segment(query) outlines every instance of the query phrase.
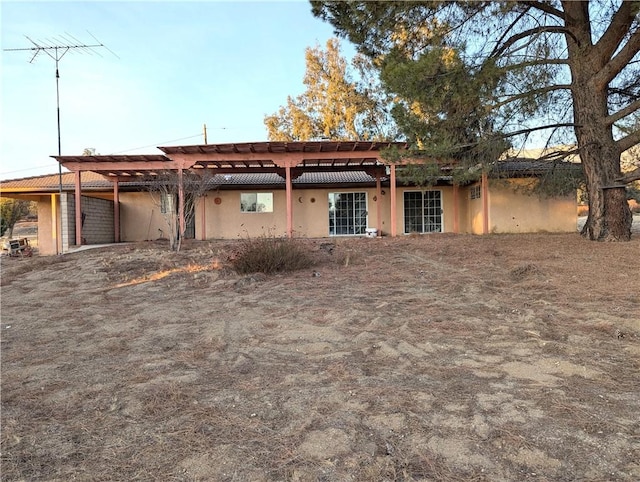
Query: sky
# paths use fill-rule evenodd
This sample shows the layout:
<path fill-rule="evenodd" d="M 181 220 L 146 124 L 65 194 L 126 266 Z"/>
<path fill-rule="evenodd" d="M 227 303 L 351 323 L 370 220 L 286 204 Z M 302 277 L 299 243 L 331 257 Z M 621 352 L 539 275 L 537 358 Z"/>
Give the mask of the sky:
<path fill-rule="evenodd" d="M 275 113 L 287 102 L 287 96 L 296 96 L 304 91 L 305 48 L 325 44 L 334 34 L 331 26 L 312 16 L 310 4 L 305 0 L 259 1 L 128 1 L 37 2 L 0 0 L 2 57 L 0 128 L 0 180 L 58 173 L 58 162 L 49 156 L 58 155 L 58 139 L 55 61 L 44 52 L 6 50 L 35 47 L 26 37 L 43 46 L 68 45 L 76 39 L 83 45 L 104 44 L 89 51 L 69 49 L 58 61 L 61 155 L 81 155 L 85 148 L 94 148 L 97 154 L 160 154 L 156 146 L 204 144 L 204 127 L 206 123 L 208 143 L 267 141 L 264 117 Z M 349 55 L 349 46 L 343 41 L 343 54 Z"/>

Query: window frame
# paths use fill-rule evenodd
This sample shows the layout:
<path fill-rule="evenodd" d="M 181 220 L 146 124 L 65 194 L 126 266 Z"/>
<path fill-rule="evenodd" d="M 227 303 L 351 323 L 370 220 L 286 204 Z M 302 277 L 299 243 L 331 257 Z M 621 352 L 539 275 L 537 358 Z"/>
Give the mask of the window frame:
<path fill-rule="evenodd" d="M 440 233 L 444 233 L 444 222 L 443 193 L 442 189 L 433 189 L 429 190 L 407 190 L 403 191 L 402 201 L 403 213 L 403 234 L 408 235 L 414 233 L 423 234 Z M 406 195 L 413 193 L 420 193 L 420 217 L 421 231 L 409 230 L 407 220 L 411 213 L 407 214 L 407 200 Z M 438 206 L 431 207 L 424 204 L 428 201 L 435 201 L 435 198 L 429 199 L 425 197 L 425 193 L 438 193 Z M 440 230 L 425 229 L 431 226 L 437 226 Z"/>
<path fill-rule="evenodd" d="M 366 230 L 368 226 L 368 196 L 366 191 L 336 191 L 327 193 L 329 224 L 329 237 L 352 236 L 362 236 L 366 235 Z M 335 214 L 335 195 L 350 195 L 354 198 L 350 201 L 353 206 L 352 212 L 339 218 Z M 351 222 L 350 226 L 343 224 L 338 225 L 338 221 L 345 219 Z M 344 232 L 338 233 L 339 228 L 345 229 L 354 231 L 345 233 Z M 356 199 L 356 195 L 361 195 L 363 199 Z M 362 213 L 364 213 L 364 219 Z"/>
<path fill-rule="evenodd" d="M 240 192 L 240 212 L 250 214 L 259 214 L 274 213 L 274 199 L 273 192 Z M 246 209 L 247 202 L 243 201 L 243 197 L 248 197 L 246 196 L 251 196 L 255 197 L 255 201 L 248 201 L 254 209 Z M 264 203 L 260 202 L 260 196 L 269 196 L 268 202 Z M 259 209 L 259 205 L 265 206 L 265 209 Z"/>

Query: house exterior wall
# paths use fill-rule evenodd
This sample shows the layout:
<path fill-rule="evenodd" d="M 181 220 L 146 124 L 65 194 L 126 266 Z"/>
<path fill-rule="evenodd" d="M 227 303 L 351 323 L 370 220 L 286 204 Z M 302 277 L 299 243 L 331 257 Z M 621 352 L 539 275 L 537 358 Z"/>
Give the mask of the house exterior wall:
<path fill-rule="evenodd" d="M 468 219 L 467 220 L 467 232 L 473 234 L 483 234 L 483 208 L 482 195 L 483 195 L 480 183 L 476 183 L 467 187 L 464 191 L 465 198 L 468 202 L 466 211 Z M 480 197 L 472 197 L 472 190 L 480 190 Z M 491 199 L 490 195 L 488 199 Z"/>
<path fill-rule="evenodd" d="M 439 191 L 441 195 L 442 221 L 442 232 L 454 232 L 454 199 L 452 186 L 439 186 L 428 188 L 406 187 L 402 186 L 397 188 L 396 193 L 397 197 L 396 202 L 397 230 L 398 235 L 405 233 L 404 216 L 404 192 Z M 463 211 L 467 204 L 460 202 L 460 196 L 464 195 L 464 189 L 458 190 L 458 206 L 459 232 L 463 233 L 468 232 L 467 224 L 467 215 Z M 389 200 L 385 199 L 386 203 L 390 204 Z M 386 222 L 390 223 L 390 219 Z"/>
<path fill-rule="evenodd" d="M 114 242 L 114 202 L 109 200 L 85 196 L 81 196 L 81 208 L 84 219 L 82 227 L 82 244 L 108 244 Z M 76 226 L 75 211 L 75 196 L 71 193 L 63 193 L 61 198 L 62 220 L 62 240 L 63 250 L 65 251 L 76 244 L 75 233 Z"/>
<path fill-rule="evenodd" d="M 82 231 L 83 243 L 90 244 L 106 244 L 114 242 L 114 205 L 113 201 L 91 197 L 82 196 L 82 211 L 85 215 Z"/>
<path fill-rule="evenodd" d="M 121 236 L 121 241 L 126 242 L 133 242 L 154 240 L 164 238 L 168 238 L 168 224 L 160 210 L 159 204 L 154 200 L 149 192 L 121 192 L 119 196 Z"/>
<path fill-rule="evenodd" d="M 575 191 L 571 196 L 548 198 L 542 198 L 535 195 L 529 195 L 522 191 L 516 191 L 519 184 L 522 188 L 526 182 L 525 180 L 492 180 L 490 184 L 489 213 L 489 228 L 491 233 L 521 233 L 544 232 L 575 232 L 577 228 L 577 205 Z"/>
<path fill-rule="evenodd" d="M 469 188 L 459 187 L 458 192 L 458 197 L 457 201 L 458 205 L 459 227 L 459 234 L 469 234 L 473 231 L 471 229 L 470 206 L 470 195 L 468 189 Z M 453 199 L 453 187 L 450 193 Z"/>
<path fill-rule="evenodd" d="M 62 193 L 60 206 L 61 210 L 62 228 L 62 247 L 63 251 L 67 251 L 69 247 L 75 245 L 75 198 L 73 193 Z"/>
<path fill-rule="evenodd" d="M 196 239 L 236 239 L 263 235 L 286 236 L 286 190 L 279 189 L 247 189 L 211 191 L 197 202 L 195 217 Z M 494 233 L 557 232 L 572 232 L 576 230 L 577 214 L 575 196 L 543 199 L 514 190 L 512 185 L 524 182 L 520 180 L 491 180 L 489 187 L 489 230 Z M 367 192 L 368 227 L 378 228 L 377 203 L 381 202 L 381 218 L 382 234 L 389 235 L 391 231 L 390 188 L 384 186 L 379 200 L 375 187 L 340 187 L 336 188 L 293 189 L 293 236 L 315 238 L 329 237 L 329 192 Z M 75 242 L 75 199 L 72 193 L 63 193 L 61 205 L 52 210 L 52 199 L 57 201 L 58 195 L 41 195 L 38 201 L 38 244 L 40 254 L 49 255 L 67 251 Z M 159 206 L 148 192 L 120 192 L 121 242 L 132 242 L 161 239 L 168 237 L 168 226 Z M 458 233 L 483 234 L 482 196 L 472 199 L 471 192 L 478 184 L 459 188 L 456 202 L 452 186 L 440 186 L 430 189 L 442 192 L 442 212 L 443 232 L 454 232 L 454 202 L 458 203 Z M 113 224 L 113 200 L 83 196 L 83 211 L 87 213 L 83 234 L 86 244 L 110 243 L 114 241 Z M 257 192 L 273 194 L 273 213 L 248 213 L 240 211 L 240 194 Z M 425 190 L 400 185 L 397 189 L 396 211 L 398 236 L 404 234 L 404 192 Z M 56 231 L 61 219 L 63 227 L 62 237 Z"/>
<path fill-rule="evenodd" d="M 60 240 L 56 233 L 59 231 L 59 206 L 57 201 L 58 197 L 55 195 L 43 195 L 38 197 L 37 203 L 38 215 L 38 253 L 41 255 L 54 255 L 58 253 L 60 248 Z M 52 198 L 56 208 L 56 213 L 52 213 Z"/>
<path fill-rule="evenodd" d="M 211 191 L 197 203 L 195 216 L 196 226 L 196 239 L 234 239 L 264 235 L 285 236 L 287 231 L 286 212 L 286 191 L 281 189 L 267 190 L 233 190 Z M 363 192 L 367 193 L 368 227 L 377 227 L 377 201 L 382 202 L 381 215 L 383 231 L 388 230 L 390 223 L 390 214 L 387 187 L 381 201 L 377 199 L 376 188 L 348 187 L 341 187 L 334 189 L 294 189 L 292 198 L 293 210 L 293 226 L 294 236 L 312 238 L 329 236 L 329 192 Z M 255 193 L 273 193 L 273 213 L 240 212 L 240 193 Z M 205 228 L 203 233 L 203 222 Z"/>

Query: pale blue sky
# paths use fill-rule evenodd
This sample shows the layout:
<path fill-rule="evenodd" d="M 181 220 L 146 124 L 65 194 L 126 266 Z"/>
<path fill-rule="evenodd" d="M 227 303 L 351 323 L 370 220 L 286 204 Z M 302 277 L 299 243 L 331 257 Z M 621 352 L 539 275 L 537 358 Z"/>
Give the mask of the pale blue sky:
<path fill-rule="evenodd" d="M 159 153 L 153 146 L 203 144 L 203 123 L 207 125 L 209 143 L 264 141 L 268 137 L 262 120 L 285 104 L 288 95 L 296 96 L 304 90 L 305 48 L 324 44 L 333 34 L 331 26 L 312 16 L 309 3 L 303 0 L 273 1 L 116 2 L 111 1 L 59 2 L 4 1 L 0 3 L 2 49 L 32 47 L 26 37 L 51 45 L 63 43 L 71 35 L 88 44 L 96 43 L 87 30 L 118 55 L 119 59 L 103 48 L 95 49 L 101 56 L 69 51 L 59 63 L 62 155 L 80 155 L 84 148 L 91 147 L 101 154 L 130 154 Z M 29 64 L 33 52 L 8 52 L 2 51 L 0 179 L 9 179 L 56 173 L 59 164 L 48 156 L 57 154 L 55 61 L 42 52 Z M 343 41 L 343 52 L 349 52 L 349 46 Z"/>

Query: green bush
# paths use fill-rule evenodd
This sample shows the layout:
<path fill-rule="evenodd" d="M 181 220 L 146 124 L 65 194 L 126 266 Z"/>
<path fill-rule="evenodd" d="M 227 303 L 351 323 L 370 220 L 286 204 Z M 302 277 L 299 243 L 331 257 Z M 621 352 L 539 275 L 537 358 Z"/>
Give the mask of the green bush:
<path fill-rule="evenodd" d="M 233 268 L 240 274 L 244 274 L 261 272 L 267 274 L 279 272 L 288 272 L 306 268 L 313 266 L 313 260 L 304 244 L 294 239 L 273 237 L 267 235 L 256 238 L 249 238 L 242 241 L 240 249 L 232 261 Z"/>

